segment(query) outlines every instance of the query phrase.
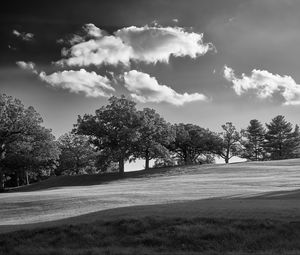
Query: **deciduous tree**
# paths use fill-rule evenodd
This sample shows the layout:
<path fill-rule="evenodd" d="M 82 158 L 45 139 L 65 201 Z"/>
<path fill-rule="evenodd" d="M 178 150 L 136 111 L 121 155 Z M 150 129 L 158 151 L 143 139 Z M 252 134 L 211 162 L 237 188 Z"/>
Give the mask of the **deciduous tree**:
<path fill-rule="evenodd" d="M 151 159 L 163 158 L 168 157 L 169 153 L 167 147 L 175 138 L 175 133 L 172 128 L 171 124 L 168 123 L 157 113 L 152 109 L 146 108 L 138 112 L 140 120 L 140 125 L 138 130 L 139 134 L 139 139 L 136 144 L 134 152 L 134 158 L 140 158 L 145 159 L 145 169 L 148 170 L 149 168 L 149 163 Z"/>
<path fill-rule="evenodd" d="M 71 174 L 88 173 L 92 173 L 96 172 L 95 164 L 97 155 L 94 147 L 89 141 L 89 137 L 82 135 L 77 135 L 71 132 L 63 135 L 58 139 L 59 145 L 61 152 L 59 159 L 59 165 L 56 173 L 63 174 Z"/>
<path fill-rule="evenodd" d="M 120 174 L 124 173 L 124 162 L 130 158 L 133 154 L 135 144 L 139 138 L 139 134 L 138 129 L 140 124 L 139 117 L 137 112 L 136 105 L 133 101 L 127 99 L 123 96 L 119 98 L 114 96 L 109 99 L 109 104 L 100 108 L 101 109 L 96 110 L 95 115 L 85 115 L 82 117 L 79 116 L 76 127 L 77 134 L 87 135 L 91 137 L 90 141 L 94 144 L 102 155 L 105 155 L 115 162 L 119 162 L 119 172 Z"/>
<path fill-rule="evenodd" d="M 10 96 L 4 94 L 0 94 L 0 190 L 4 188 L 4 173 L 5 175 L 4 163 L 8 149 L 11 144 L 15 142 L 19 142 L 28 140 L 30 136 L 34 135 L 37 129 L 39 129 L 42 122 L 42 119 L 32 106 L 25 108 L 21 101 Z"/>
<path fill-rule="evenodd" d="M 173 142 L 171 147 L 172 151 L 176 154 L 179 163 L 188 164 L 195 164 L 200 162 L 199 159 L 200 155 L 209 154 L 213 152 L 214 142 L 215 138 L 213 133 L 207 129 L 202 128 L 196 125 L 190 124 L 185 124 L 181 123 L 174 126 L 176 133 L 175 141 Z"/>
<path fill-rule="evenodd" d="M 223 132 L 220 133 L 220 140 L 215 142 L 216 148 L 215 147 L 216 154 L 223 158 L 225 161 L 225 163 L 229 163 L 229 160 L 234 156 L 238 156 L 240 153 L 241 148 L 240 145 L 240 138 L 241 138 L 239 133 L 231 122 L 228 122 L 224 125 L 222 125 Z"/>
<path fill-rule="evenodd" d="M 29 184 L 30 179 L 34 180 L 38 180 L 46 176 L 49 176 L 53 171 L 55 169 L 58 158 L 60 151 L 54 137 L 49 129 L 40 126 L 37 128 L 35 128 L 34 133 L 29 136 L 24 136 L 22 140 L 17 140 L 9 144 L 7 150 L 5 159 L 3 160 L 3 164 L 6 170 L 6 174 L 11 177 L 15 177 L 16 181 L 14 182 L 18 185 L 20 179 L 22 183 Z"/>

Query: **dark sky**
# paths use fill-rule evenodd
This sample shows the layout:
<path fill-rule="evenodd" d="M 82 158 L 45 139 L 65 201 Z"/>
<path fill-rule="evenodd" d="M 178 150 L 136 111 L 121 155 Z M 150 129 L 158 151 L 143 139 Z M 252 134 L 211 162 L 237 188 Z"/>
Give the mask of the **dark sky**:
<path fill-rule="evenodd" d="M 71 129 L 79 114 L 90 113 L 108 101 L 106 96 L 88 97 L 85 92 L 75 93 L 69 86 L 76 86 L 77 76 L 72 73 L 72 83 L 68 83 L 68 89 L 62 84 L 53 87 L 47 79 L 42 80 L 38 74 L 43 71 L 48 75 L 54 73 L 72 70 L 76 72 L 82 68 L 86 71 L 113 79 L 108 73 L 119 77 L 132 70 L 137 70 L 145 80 L 147 75 L 153 78 L 146 86 L 157 86 L 152 83 L 154 78 L 159 85 L 166 85 L 168 95 L 175 90 L 181 101 L 183 93 L 205 95 L 207 100 L 197 100 L 180 104 L 174 104 L 168 99 L 145 102 L 137 101 L 139 108 L 148 107 L 154 108 L 170 122 L 186 122 L 198 124 L 216 131 L 227 121 L 231 121 L 239 128 L 245 127 L 251 119 L 256 118 L 264 123 L 280 113 L 293 123 L 299 123 L 300 98 L 300 60 L 300 1 L 294 0 L 179 0 L 147 0 L 71 1 L 61 0 L 59 1 L 9 1 L 7 6 L 0 9 L 0 79 L 1 93 L 5 93 L 21 99 L 26 106 L 33 105 L 45 120 L 45 126 L 53 129 L 54 134 L 58 136 Z M 163 28 L 170 27 L 179 27 L 188 33 L 203 34 L 203 45 L 210 43 L 216 48 L 194 58 L 187 54 L 180 56 L 170 55 L 167 62 L 146 63 L 138 59 L 130 60 L 129 66 L 107 64 L 59 67 L 52 62 L 62 60 L 61 49 L 68 46 L 57 43 L 60 38 L 69 39 L 75 34 L 82 34 L 82 25 L 90 23 L 103 30 L 109 36 L 119 29 L 133 26 L 144 29 L 146 25 Z M 129 92 L 121 78 L 111 84 L 116 95 L 123 93 L 129 96 Z M 36 74 L 17 65 L 16 61 L 34 62 L 37 70 Z M 224 77 L 224 66 L 231 67 L 235 74 L 231 80 Z M 138 45 L 143 53 L 148 53 L 153 45 L 145 50 L 143 43 L 150 42 L 143 39 Z M 273 90 L 272 94 L 264 98 L 258 95 L 267 88 Z M 233 87 L 235 83 L 243 86 L 244 91 L 239 95 Z M 148 88 L 140 90 L 140 97 L 149 93 Z M 284 90 L 292 93 L 292 100 L 285 95 Z M 252 76 L 254 69 L 260 70 L 257 76 Z M 158 50 L 161 55 L 167 48 Z M 34 38 L 27 38 L 29 32 Z M 188 51 L 191 46 L 183 46 Z M 133 36 L 131 40 L 140 40 Z M 157 87 L 165 91 L 166 87 Z M 289 75 L 292 80 L 284 78 Z M 160 25 L 153 25 L 154 21 Z M 14 30 L 21 34 L 16 35 Z"/>

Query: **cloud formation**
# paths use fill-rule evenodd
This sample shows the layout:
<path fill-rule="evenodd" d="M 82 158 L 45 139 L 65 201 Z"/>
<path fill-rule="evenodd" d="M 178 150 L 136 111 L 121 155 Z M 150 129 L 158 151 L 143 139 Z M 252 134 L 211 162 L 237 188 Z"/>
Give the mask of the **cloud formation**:
<path fill-rule="evenodd" d="M 63 54 L 66 58 L 56 62 L 61 65 L 74 66 L 83 66 L 94 65 L 98 66 L 104 64 L 116 65 L 119 64 L 129 65 L 130 61 L 150 63 L 164 62 L 168 63 L 171 56 L 178 57 L 183 57 L 187 56 L 194 58 L 205 54 L 210 50 L 214 49 L 212 43 L 203 43 L 203 34 L 193 32 L 189 32 L 180 27 L 145 26 L 141 27 L 132 26 L 123 28 L 116 31 L 111 35 L 91 24 L 87 24 L 83 28 L 84 35 L 75 35 L 69 40 L 70 48 L 64 49 Z"/>
<path fill-rule="evenodd" d="M 294 79 L 290 76 L 281 76 L 277 74 L 273 74 L 265 70 L 252 70 L 251 74 L 252 75 L 248 76 L 243 73 L 240 78 L 236 76 L 233 69 L 229 67 L 225 66 L 224 71 L 224 77 L 233 84 L 233 88 L 237 95 L 241 95 L 249 90 L 253 90 L 256 91 L 258 97 L 263 99 L 266 98 L 271 97 L 276 93 L 280 93 L 284 99 L 284 105 L 300 105 L 300 85 L 296 83 Z"/>
<path fill-rule="evenodd" d="M 111 96 L 111 92 L 116 90 L 111 86 L 110 80 L 107 77 L 99 75 L 94 72 L 89 72 L 84 69 L 80 69 L 79 71 L 69 70 L 70 71 L 55 72 L 49 75 L 42 71 L 39 75 L 40 79 L 46 82 L 52 86 L 69 90 L 70 92 L 77 93 L 84 93 L 88 97 L 106 97 Z"/>
<path fill-rule="evenodd" d="M 32 33 L 18 32 L 20 31 L 14 30 L 12 31 L 13 35 L 14 35 L 19 38 L 25 41 L 32 41 L 34 38 L 34 34 Z"/>
<path fill-rule="evenodd" d="M 105 31 L 100 29 L 93 24 L 92 23 L 88 23 L 83 26 L 83 29 L 87 36 L 89 36 L 93 38 L 101 37 L 102 36 L 106 34 L 106 32 Z"/>
<path fill-rule="evenodd" d="M 58 43 L 63 44 L 74 45 L 88 40 L 94 38 L 100 37 L 106 35 L 106 33 L 105 31 L 100 29 L 93 24 L 89 23 L 84 25 L 83 25 L 81 30 L 78 34 L 74 34 L 63 39 L 63 38 L 57 40 Z"/>
<path fill-rule="evenodd" d="M 149 102 L 155 102 L 157 103 L 164 102 L 179 106 L 183 105 L 183 104 L 195 101 L 203 101 L 207 99 L 205 95 L 197 93 L 189 94 L 188 93 L 180 94 L 178 93 L 168 86 L 159 84 L 155 77 L 152 77 L 148 74 L 134 70 L 124 73 L 125 86 L 131 93 L 132 98 L 144 103 Z"/>
<path fill-rule="evenodd" d="M 48 75 L 43 71 L 39 73 L 36 68 L 35 64 L 32 62 L 17 61 L 16 63 L 21 69 L 29 71 L 37 75 L 43 81 L 49 84 L 53 87 L 59 88 L 66 89 L 74 93 L 82 93 L 89 97 L 107 97 L 111 96 L 113 91 L 115 91 L 111 84 L 112 82 L 106 77 L 100 75 L 93 71 L 89 72 L 84 69 L 76 70 L 72 70 L 58 71 Z"/>
<path fill-rule="evenodd" d="M 58 71 L 48 75 L 44 71 L 38 72 L 34 63 L 30 62 L 19 61 L 15 63 L 22 69 L 30 71 L 38 76 L 43 81 L 49 84 L 53 87 L 66 89 L 74 93 L 82 93 L 89 97 L 110 97 L 115 90 L 111 85 L 116 81 L 113 73 L 111 74 L 112 78 L 111 80 L 105 76 L 102 76 L 93 71 L 89 72 L 84 69 L 76 70 L 72 70 Z M 162 102 L 168 103 L 179 106 L 183 105 L 186 103 L 197 101 L 206 101 L 207 97 L 203 94 L 195 93 L 190 94 L 186 93 L 180 94 L 168 86 L 159 84 L 155 77 L 152 77 L 148 74 L 134 70 L 125 73 L 117 80 L 123 80 L 125 86 L 130 93 L 131 97 L 142 103 L 151 102 L 161 103 Z"/>
<path fill-rule="evenodd" d="M 36 74 L 37 74 L 37 71 L 34 63 L 32 62 L 17 61 L 16 63 L 21 69 L 30 71 Z"/>

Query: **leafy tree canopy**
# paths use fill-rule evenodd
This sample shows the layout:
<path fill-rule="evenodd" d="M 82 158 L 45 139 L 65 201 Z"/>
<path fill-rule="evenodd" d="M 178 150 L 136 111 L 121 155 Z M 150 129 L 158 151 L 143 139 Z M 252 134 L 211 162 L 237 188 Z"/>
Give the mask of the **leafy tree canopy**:
<path fill-rule="evenodd" d="M 0 189 L 4 189 L 4 174 L 9 171 L 8 164 L 9 158 L 18 156 L 20 161 L 15 161 L 18 165 L 21 161 L 25 164 L 33 166 L 39 163 L 47 161 L 48 158 L 56 157 L 54 151 L 56 151 L 55 146 L 53 142 L 54 138 L 51 133 L 51 130 L 45 128 L 40 125 L 43 121 L 40 115 L 31 106 L 27 108 L 22 104 L 20 100 L 4 94 L 0 94 Z"/>
<path fill-rule="evenodd" d="M 135 144 L 139 139 L 139 134 L 138 130 L 140 125 L 140 119 L 136 107 L 136 105 L 133 101 L 129 100 L 122 96 L 119 98 L 114 96 L 109 99 L 109 104 L 97 110 L 94 115 L 85 115 L 81 118 L 79 115 L 75 131 L 78 134 L 90 136 L 92 144 L 96 147 L 100 154 L 107 158 L 107 160 L 119 163 L 119 172 L 124 173 L 124 161 L 129 159 L 133 153 Z"/>
<path fill-rule="evenodd" d="M 168 123 L 157 113 L 152 109 L 146 108 L 138 112 L 140 120 L 140 126 L 138 130 L 139 134 L 139 139 L 136 143 L 134 154 L 134 158 L 140 158 L 145 159 L 145 168 L 149 170 L 149 163 L 150 159 L 165 158 L 169 157 L 169 152 L 167 148 L 170 143 L 175 140 L 175 133 L 170 123 Z"/>

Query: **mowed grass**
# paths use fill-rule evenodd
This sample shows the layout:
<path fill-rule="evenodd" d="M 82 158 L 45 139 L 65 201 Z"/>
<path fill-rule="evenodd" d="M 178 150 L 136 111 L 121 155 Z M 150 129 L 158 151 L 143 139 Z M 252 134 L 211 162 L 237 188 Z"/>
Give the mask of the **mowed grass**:
<path fill-rule="evenodd" d="M 300 159 L 293 160 L 247 163 L 224 165 L 213 165 L 178 167 L 126 174 L 124 178 L 104 176 L 84 176 L 52 178 L 42 183 L 34 185 L 11 192 L 0 194 L 0 232 L 3 225 L 11 225 L 30 224 L 40 222 L 54 221 L 110 209 L 132 206 L 162 204 L 205 199 L 216 198 L 249 197 L 267 192 L 292 190 L 300 188 Z"/>
<path fill-rule="evenodd" d="M 259 181 L 261 177 L 265 177 L 267 182 L 268 181 L 273 178 L 283 182 L 290 179 L 291 175 L 295 174 L 294 170 L 298 170 L 300 166 L 300 159 L 292 159 L 288 160 L 266 161 L 227 164 L 222 164 L 183 166 L 170 167 L 145 170 L 126 172 L 121 176 L 117 173 L 108 173 L 89 175 L 63 176 L 53 177 L 37 183 L 12 189 L 10 191 L 17 192 L 38 191 L 48 189 L 52 189 L 65 187 L 84 186 L 90 186 L 109 183 L 110 182 L 126 179 L 134 179 L 138 178 L 140 183 L 140 178 L 146 180 L 151 177 L 151 178 L 170 177 L 186 175 L 205 174 L 212 179 L 224 177 L 220 174 L 226 174 L 227 178 L 239 179 L 246 178 L 249 183 L 255 178 Z M 296 176 L 291 177 L 300 177 L 296 171 Z M 281 180 L 276 177 L 283 177 Z M 291 182 L 290 185 L 292 185 L 296 182 Z M 206 180 L 206 176 L 202 176 Z"/>
<path fill-rule="evenodd" d="M 256 254 L 261 255 L 300 255 L 300 159 L 283 161 L 248 163 L 218 166 L 195 166 L 156 170 L 152 172 L 140 172 L 120 179 L 116 176 L 103 182 L 100 177 L 97 181 L 89 176 L 72 183 L 72 178 L 61 179 L 57 187 L 53 179 L 42 184 L 32 185 L 29 192 L 11 192 L 0 195 L 0 239 L 0 255 L 90 255 L 107 254 L 111 255 L 148 254 L 217 255 L 221 254 L 236 255 Z"/>
<path fill-rule="evenodd" d="M 20 231 L 0 236 L 0 254 L 11 255 L 70 255 L 129 254 L 229 254 L 256 254 L 267 255 L 300 254 L 300 222 L 292 222 L 268 220 L 249 220 L 194 218 L 146 217 L 142 218 L 123 219 L 108 221 L 98 221 L 94 223 L 26 231 Z"/>

